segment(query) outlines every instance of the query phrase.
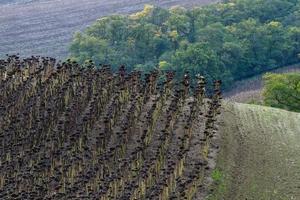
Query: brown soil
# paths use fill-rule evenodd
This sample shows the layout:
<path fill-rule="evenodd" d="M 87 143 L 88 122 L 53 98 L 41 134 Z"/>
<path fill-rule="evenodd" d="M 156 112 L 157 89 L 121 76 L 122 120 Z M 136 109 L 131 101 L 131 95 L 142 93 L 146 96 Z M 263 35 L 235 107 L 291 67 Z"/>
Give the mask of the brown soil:
<path fill-rule="evenodd" d="M 264 73 L 253 77 L 239 81 L 235 82 L 232 87 L 229 91 L 225 92 L 224 97 L 225 95 L 226 99 L 234 102 L 244 103 L 248 103 L 252 101 L 258 102 L 258 103 L 263 101 L 262 91 L 263 89 L 263 80 L 262 78 L 265 73 Z M 300 65 L 298 64 L 294 64 L 296 65 L 292 65 L 269 71 L 271 73 L 285 73 L 300 72 Z"/>

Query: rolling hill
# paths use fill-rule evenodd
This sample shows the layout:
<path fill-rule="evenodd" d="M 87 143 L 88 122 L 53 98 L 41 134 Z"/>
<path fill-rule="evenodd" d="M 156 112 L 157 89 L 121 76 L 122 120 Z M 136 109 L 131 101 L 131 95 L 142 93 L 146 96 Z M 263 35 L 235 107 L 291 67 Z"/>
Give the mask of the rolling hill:
<path fill-rule="evenodd" d="M 219 174 L 219 183 L 214 193 L 209 199 L 239 200 L 243 199 L 252 200 L 292 200 L 300 199 L 300 171 L 299 167 L 300 163 L 300 114 L 277 109 L 253 105 L 224 102 L 224 110 L 220 125 L 221 129 L 221 143 L 217 161 L 217 167 Z"/>
<path fill-rule="evenodd" d="M 117 13 L 131 13 L 143 8 L 144 4 L 152 4 L 164 7 L 168 7 L 176 5 L 181 5 L 187 7 L 217 2 L 219 0 L 190 0 L 186 1 L 172 0 L 126 0 L 122 1 L 118 0 L 87 0 L 83 1 L 77 0 L 48 0 L 30 1 L 17 0 L 13 1 L 5 1 L 0 4 L 0 58 L 7 54 L 21 53 L 22 56 L 37 55 L 50 56 L 58 58 L 63 58 L 67 55 L 68 45 L 71 41 L 74 32 L 83 29 L 102 16 Z"/>
<path fill-rule="evenodd" d="M 266 72 L 255 76 L 235 82 L 224 94 L 225 99 L 231 101 L 242 103 L 248 103 L 252 101 L 258 102 L 262 102 L 263 100 L 262 92 L 264 84 L 263 81 L 263 77 L 267 72 Z M 300 64 L 294 64 L 296 65 L 292 65 L 283 67 L 273 70 L 268 71 L 269 74 L 270 73 L 283 73 L 300 72 Z"/>
<path fill-rule="evenodd" d="M 5 61 L 0 59 L 0 120 L 0 199 L 99 199 L 103 200 L 148 199 L 189 199 L 205 195 L 204 181 L 210 175 L 212 156 L 208 157 L 210 146 L 210 138 L 217 133 L 215 125 L 216 117 L 220 114 L 220 81 L 215 81 L 215 93 L 211 99 L 204 99 L 205 86 L 203 78 L 199 77 L 201 83 L 191 97 L 189 90 L 189 79 L 186 75 L 182 84 L 175 84 L 173 72 L 166 73 L 166 82 L 159 84 L 157 70 L 143 77 L 138 71 L 127 74 L 124 67 L 120 67 L 119 73 L 115 74 L 106 66 L 100 69 L 92 65 L 82 68 L 75 63 L 56 64 L 55 60 L 46 58 L 40 59 L 35 57 L 20 61 L 17 57 L 10 57 Z"/>
<path fill-rule="evenodd" d="M 214 93 L 211 99 L 204 98 L 205 84 L 203 77 L 198 77 L 197 90 L 190 96 L 189 76 L 184 76 L 181 84 L 176 84 L 173 72 L 166 73 L 166 82 L 159 84 L 157 71 L 152 72 L 144 77 L 138 72 L 127 74 L 124 67 L 120 67 L 118 74 L 112 74 L 108 66 L 99 69 L 91 64 L 82 69 L 75 62 L 56 63 L 54 59 L 34 57 L 20 61 L 17 57 L 10 57 L 6 60 L 0 60 L 0 199 L 99 199 L 103 200 L 118 199 L 158 199 L 243 200 L 300 200 L 300 114 L 267 107 L 220 101 L 220 80 L 214 83 Z"/>

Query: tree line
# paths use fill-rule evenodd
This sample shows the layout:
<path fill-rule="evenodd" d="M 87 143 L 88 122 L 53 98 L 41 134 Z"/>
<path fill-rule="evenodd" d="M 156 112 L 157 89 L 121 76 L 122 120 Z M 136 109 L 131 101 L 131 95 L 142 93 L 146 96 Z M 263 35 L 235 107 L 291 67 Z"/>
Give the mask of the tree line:
<path fill-rule="evenodd" d="M 224 88 L 228 88 L 233 81 L 238 80 L 272 69 L 299 61 L 298 55 L 300 51 L 300 1 L 296 0 L 231 0 L 226 2 L 190 9 L 186 9 L 178 6 L 167 9 L 146 5 L 142 11 L 129 15 L 114 15 L 101 18 L 83 32 L 75 34 L 70 49 L 70 58 L 81 63 L 91 59 L 97 64 L 110 64 L 115 71 L 121 65 L 126 65 L 129 71 L 136 70 L 147 72 L 156 69 L 164 71 L 173 70 L 177 72 L 176 76 L 181 77 L 188 70 L 192 75 L 200 74 L 206 77 L 208 82 L 217 79 L 222 79 Z"/>

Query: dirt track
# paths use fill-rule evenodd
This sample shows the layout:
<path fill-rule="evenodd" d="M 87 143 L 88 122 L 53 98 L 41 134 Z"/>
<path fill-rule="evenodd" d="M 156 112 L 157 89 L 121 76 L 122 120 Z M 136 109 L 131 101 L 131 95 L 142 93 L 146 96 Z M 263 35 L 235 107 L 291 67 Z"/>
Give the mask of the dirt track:
<path fill-rule="evenodd" d="M 144 4 L 153 4 L 165 7 L 169 7 L 175 5 L 180 5 L 188 7 L 195 5 L 204 5 L 218 0 L 190 0 L 186 1 L 174 0 L 91 0 L 41 0 L 24 4 L 0 5 L 0 57 L 6 54 L 19 53 L 26 56 L 34 54 L 56 57 L 57 58 L 62 58 L 67 55 L 67 49 L 72 37 L 73 33 L 78 30 L 82 30 L 87 26 L 100 17 L 114 13 L 130 13 L 143 8 Z"/>
<path fill-rule="evenodd" d="M 221 151 L 218 157 L 217 168 L 222 172 L 223 177 L 215 192 L 215 196 L 210 198 L 213 200 L 246 200 L 296 200 L 300 199 L 300 135 L 300 114 L 277 109 L 270 108 L 252 105 L 225 103 L 222 126 L 222 140 Z"/>

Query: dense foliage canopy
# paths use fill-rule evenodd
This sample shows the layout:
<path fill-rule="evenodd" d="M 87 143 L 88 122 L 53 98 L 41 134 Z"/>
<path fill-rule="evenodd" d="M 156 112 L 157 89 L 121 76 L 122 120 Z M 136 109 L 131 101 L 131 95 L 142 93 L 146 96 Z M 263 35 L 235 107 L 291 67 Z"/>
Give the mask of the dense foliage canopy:
<path fill-rule="evenodd" d="M 265 85 L 264 92 L 264 102 L 266 105 L 280 108 L 285 109 L 292 111 L 300 112 L 300 73 L 291 73 L 287 74 L 268 74 L 264 76 Z"/>
<path fill-rule="evenodd" d="M 128 16 L 118 15 L 105 17 L 98 20 L 83 33 L 76 33 L 72 44 L 70 48 L 71 58 L 82 63 L 89 59 L 94 60 L 96 64 L 111 64 L 116 70 L 119 65 L 125 64 L 129 70 L 138 69 L 145 71 L 149 71 L 156 67 L 162 70 L 176 70 L 179 78 L 187 70 L 194 74 L 201 74 L 207 77 L 209 81 L 216 79 L 222 79 L 226 88 L 233 81 L 285 65 L 298 62 L 298 55 L 300 51 L 300 1 L 296 0 L 232 0 L 225 3 L 220 3 L 202 7 L 198 7 L 188 10 L 181 7 L 174 7 L 169 10 L 152 6 L 146 5 L 143 11 Z"/>

